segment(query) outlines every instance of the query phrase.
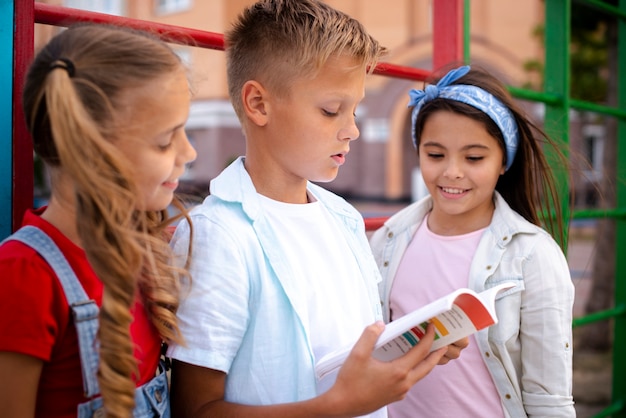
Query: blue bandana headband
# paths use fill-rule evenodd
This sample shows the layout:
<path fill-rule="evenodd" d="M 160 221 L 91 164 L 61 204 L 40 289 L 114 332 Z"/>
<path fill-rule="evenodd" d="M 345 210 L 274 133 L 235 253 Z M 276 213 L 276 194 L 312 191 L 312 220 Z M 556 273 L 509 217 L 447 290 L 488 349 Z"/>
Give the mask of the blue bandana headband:
<path fill-rule="evenodd" d="M 517 124 L 510 110 L 501 102 L 487 91 L 475 86 L 458 84 L 449 85 L 471 71 L 469 66 L 463 66 L 449 72 L 435 85 L 429 85 L 423 90 L 413 89 L 409 91 L 410 101 L 408 107 L 413 107 L 412 114 L 412 137 L 414 146 L 417 147 L 417 140 L 415 130 L 415 126 L 418 114 L 423 105 L 436 98 L 441 98 L 458 101 L 467 104 L 480 110 L 486 114 L 496 123 L 503 135 L 506 149 L 506 171 L 510 168 L 514 159 L 519 142 L 518 129 Z"/>

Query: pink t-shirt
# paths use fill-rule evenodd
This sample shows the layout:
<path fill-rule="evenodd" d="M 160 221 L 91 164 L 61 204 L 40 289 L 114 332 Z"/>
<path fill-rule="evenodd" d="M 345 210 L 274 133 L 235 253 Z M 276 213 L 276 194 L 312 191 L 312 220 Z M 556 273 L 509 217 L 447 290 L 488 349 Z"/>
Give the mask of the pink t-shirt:
<path fill-rule="evenodd" d="M 415 309 L 443 296 L 456 289 L 468 286 L 470 266 L 484 229 L 457 236 L 444 236 L 436 235 L 428 229 L 426 216 L 404 254 L 396 275 L 391 291 L 390 299 L 391 319 L 396 319 Z M 443 366 L 438 366 L 427 376 L 415 384 L 403 401 L 394 403 L 389 406 L 389 416 L 393 418 L 404 417 L 408 418 L 425 417 L 503 417 L 504 413 L 496 388 L 474 340 L 470 336 L 470 345 L 462 351 L 461 357 Z"/>

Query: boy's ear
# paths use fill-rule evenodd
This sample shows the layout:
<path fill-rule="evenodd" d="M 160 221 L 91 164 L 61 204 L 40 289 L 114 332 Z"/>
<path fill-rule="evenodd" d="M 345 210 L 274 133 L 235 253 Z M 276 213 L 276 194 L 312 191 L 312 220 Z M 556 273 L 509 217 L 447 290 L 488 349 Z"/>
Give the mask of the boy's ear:
<path fill-rule="evenodd" d="M 251 122 L 259 126 L 264 126 L 267 122 L 268 105 L 267 98 L 267 91 L 260 83 L 254 80 L 248 80 L 243 86 L 241 95 L 242 95 L 243 108 L 246 115 Z"/>

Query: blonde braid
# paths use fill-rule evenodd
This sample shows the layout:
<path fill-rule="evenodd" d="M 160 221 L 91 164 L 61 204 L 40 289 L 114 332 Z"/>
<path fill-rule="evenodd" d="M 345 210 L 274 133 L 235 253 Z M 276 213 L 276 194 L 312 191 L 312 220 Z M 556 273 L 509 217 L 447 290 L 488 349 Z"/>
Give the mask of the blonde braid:
<path fill-rule="evenodd" d="M 176 199 L 172 202 L 181 214 L 175 218 L 169 218 L 166 211 L 151 214 L 148 218 L 148 233 L 143 236 L 147 239 L 146 248 L 151 248 L 144 266 L 144 273 L 140 276 L 139 287 L 146 308 L 150 315 L 152 322 L 166 343 L 174 342 L 182 344 L 183 340 L 177 325 L 176 312 L 179 305 L 180 285 L 181 281 L 189 276 L 186 266 L 180 268 L 176 266 L 172 259 L 172 252 L 168 243 L 169 239 L 165 228 L 181 216 L 187 217 L 186 210 L 180 201 Z"/>
<path fill-rule="evenodd" d="M 102 396 L 109 416 L 114 417 L 128 417 L 134 406 L 134 394 L 135 384 L 127 377 L 138 374 L 130 336 L 131 309 L 136 291 L 136 278 L 140 272 L 143 260 L 143 252 L 133 225 L 136 192 L 130 180 L 131 176 L 126 167 L 119 162 L 124 160 L 116 148 L 99 134 L 96 124 L 80 106 L 72 83 L 65 71 L 57 70 L 51 72 L 45 91 L 47 109 L 57 109 L 50 117 L 52 136 L 57 139 L 56 146 L 61 166 L 74 179 L 77 223 L 78 232 L 90 263 L 104 284 L 98 336 L 100 347 L 100 365 L 98 376 Z M 101 190 L 108 190 L 109 194 L 102 194 Z M 110 199 L 111 194 L 118 198 Z"/>

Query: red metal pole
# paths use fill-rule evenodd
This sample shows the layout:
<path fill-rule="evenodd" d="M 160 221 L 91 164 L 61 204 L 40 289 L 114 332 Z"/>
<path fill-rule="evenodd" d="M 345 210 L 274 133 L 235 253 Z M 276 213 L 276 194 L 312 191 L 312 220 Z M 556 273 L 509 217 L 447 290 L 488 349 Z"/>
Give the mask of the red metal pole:
<path fill-rule="evenodd" d="M 78 22 L 88 22 L 123 26 L 159 34 L 165 40 L 175 43 L 211 49 L 224 50 L 224 38 L 222 34 L 193 29 L 184 27 L 153 22 L 93 12 L 59 6 L 56 6 L 35 2 L 35 22 L 39 23 L 66 27 Z"/>
<path fill-rule="evenodd" d="M 18 229 L 21 224 L 24 212 L 33 206 L 34 179 L 33 168 L 33 148 L 24 118 L 22 107 L 22 89 L 28 66 L 33 57 L 34 41 L 34 10 L 32 1 L 14 1 L 15 15 L 13 59 L 13 84 L 12 135 L 13 139 L 12 146 L 13 159 L 12 180 L 12 231 Z"/>
<path fill-rule="evenodd" d="M 419 81 L 423 81 L 427 78 L 431 71 L 409 67 L 396 65 L 382 62 L 377 65 L 372 73 L 388 77 L 394 77 L 404 79 Z"/>
<path fill-rule="evenodd" d="M 365 229 L 368 231 L 374 231 L 378 229 L 384 225 L 384 222 L 390 217 L 370 217 L 364 219 L 365 225 Z"/>
<path fill-rule="evenodd" d="M 220 50 L 224 49 L 224 39 L 223 34 L 215 33 L 178 26 L 152 22 L 124 17 L 116 16 L 70 8 L 39 3 L 35 3 L 35 22 L 40 23 L 66 27 L 74 23 L 85 22 L 119 25 L 141 30 L 157 33 L 165 39 L 171 42 L 205 48 Z M 428 76 L 429 71 L 385 63 L 379 63 L 372 73 L 392 77 L 422 81 Z"/>
<path fill-rule="evenodd" d="M 451 63 L 457 63 L 461 64 L 463 60 L 463 0 L 434 0 L 433 5 L 433 71 Z"/>
<path fill-rule="evenodd" d="M 19 122 L 14 123 L 16 136 L 22 138 L 20 146 L 19 164 L 17 154 L 13 154 L 18 167 L 15 171 L 23 181 L 19 185 L 15 182 L 15 190 L 19 189 L 20 200 L 14 199 L 16 203 L 14 212 L 19 214 L 19 221 L 13 225 L 19 225 L 23 211 L 32 206 L 33 177 L 32 172 L 32 146 L 30 141 L 24 141 L 28 136 L 21 112 L 21 87 L 28 64 L 32 58 L 33 50 L 33 22 L 66 27 L 75 23 L 86 22 L 124 26 L 155 33 L 169 42 L 223 51 L 225 47 L 223 34 L 215 33 L 183 27 L 87 11 L 35 2 L 20 1 L 21 15 L 18 26 L 23 26 L 22 40 L 18 47 L 16 40 L 16 50 L 22 51 L 21 62 L 16 58 L 16 77 L 15 82 L 18 87 L 14 91 L 19 92 L 14 99 L 15 106 L 19 106 Z M 372 70 L 374 74 L 411 80 L 422 81 L 429 77 L 430 71 L 381 62 Z M 366 218 L 366 228 L 371 231 L 381 226 L 387 218 Z M 438 0 L 434 2 L 436 12 L 439 8 L 440 1 L 448 7 L 456 2 L 462 15 L 461 0 Z M 449 56 L 451 49 L 448 44 L 449 40 L 442 41 L 440 37 L 434 36 L 441 42 L 446 42 L 439 53 L 435 51 L 436 57 L 445 51 L 445 56 Z M 459 52 L 456 56 L 462 57 L 462 44 L 459 40 Z M 447 26 L 445 23 L 435 24 L 435 28 Z M 458 33 L 462 33 L 460 25 L 456 25 Z M 27 142 L 28 147 L 24 146 L 23 142 Z M 21 129 L 19 133 L 17 127 Z"/>

